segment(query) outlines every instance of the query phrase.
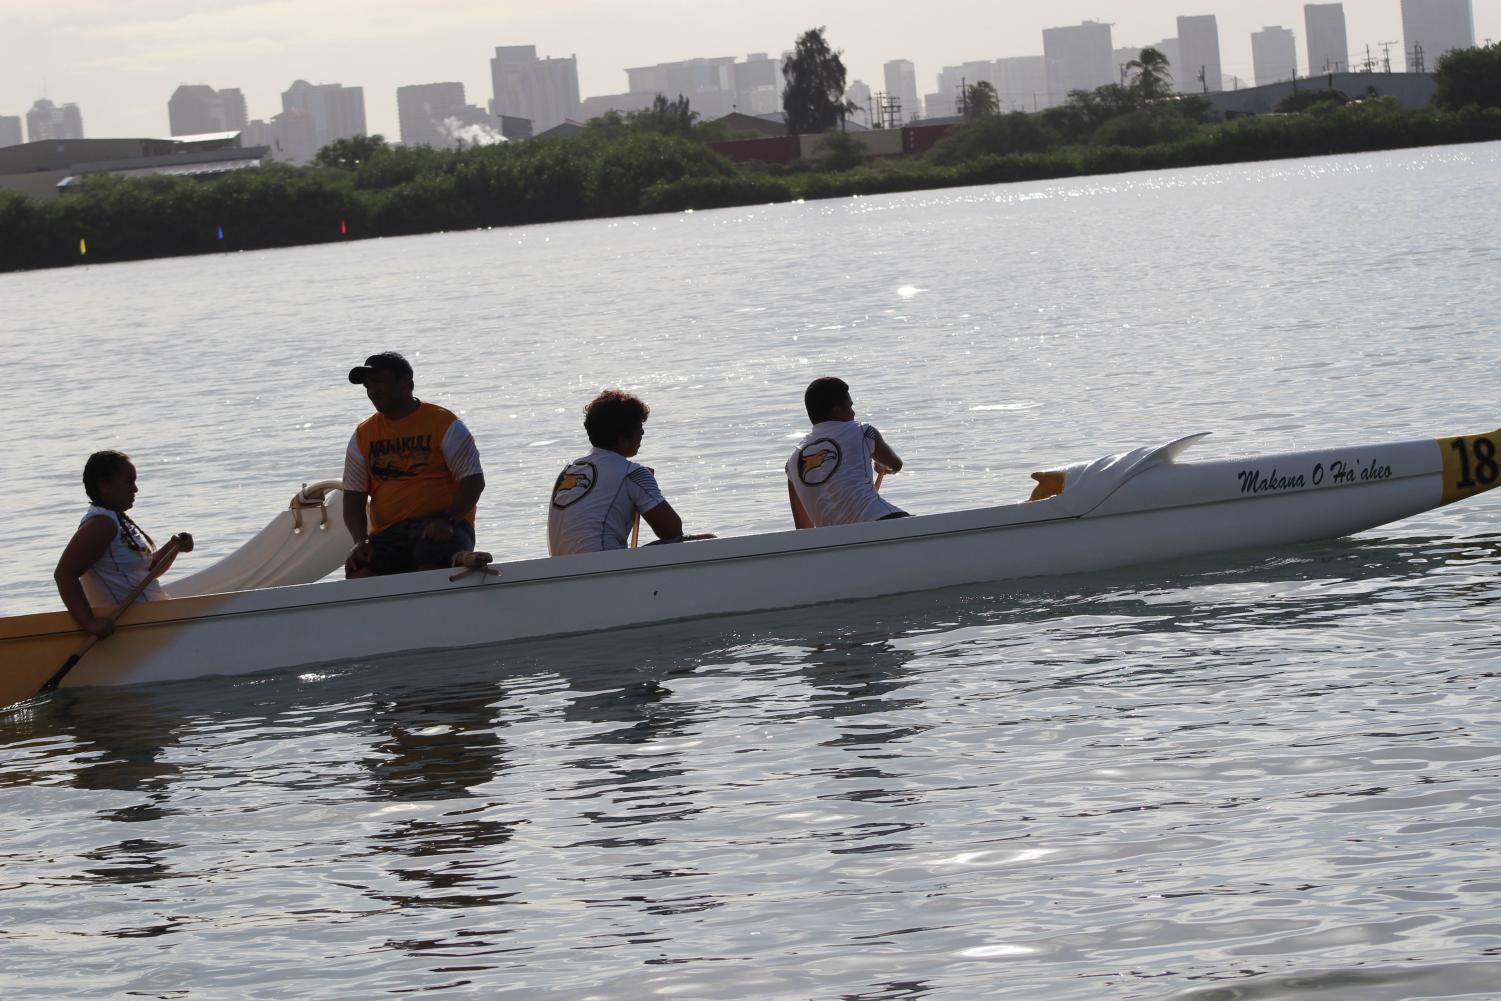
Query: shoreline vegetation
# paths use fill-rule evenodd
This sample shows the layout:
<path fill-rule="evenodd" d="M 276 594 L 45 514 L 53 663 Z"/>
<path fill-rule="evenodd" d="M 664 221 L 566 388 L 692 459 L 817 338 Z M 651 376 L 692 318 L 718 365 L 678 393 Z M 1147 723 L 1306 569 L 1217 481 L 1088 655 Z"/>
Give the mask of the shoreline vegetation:
<path fill-rule="evenodd" d="M 971 88 L 968 117 L 925 154 L 868 161 L 853 134 L 818 127 L 829 134 L 813 158 L 790 165 L 735 164 L 705 144 L 726 137 L 713 123 L 699 123 L 685 101 L 659 98 L 653 109 L 591 120 L 579 136 L 447 150 L 387 147 L 379 136 L 341 140 L 323 149 L 312 166 L 269 165 L 204 181 L 164 176 L 126 178 L 105 174 L 87 176 L 70 193 L 46 203 L 0 189 L 0 272 L 474 229 L 831 198 L 1501 140 L 1501 49 L 1501 43 L 1447 54 L 1440 62 L 1433 106 L 1411 110 L 1384 96 L 1353 100 L 1336 91 L 1305 90 L 1272 115 L 1216 120 L 1204 99 L 1171 95 L 1165 60 L 1145 49 L 1133 83 L 1071 93 L 1068 103 L 1036 114 L 997 114 L 987 83 Z M 847 111 L 840 67 L 834 116 Z"/>

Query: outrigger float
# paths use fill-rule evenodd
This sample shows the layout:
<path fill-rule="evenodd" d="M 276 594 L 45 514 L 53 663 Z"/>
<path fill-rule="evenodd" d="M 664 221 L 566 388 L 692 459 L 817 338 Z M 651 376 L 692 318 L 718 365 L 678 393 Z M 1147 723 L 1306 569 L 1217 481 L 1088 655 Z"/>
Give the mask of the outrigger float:
<path fill-rule="evenodd" d="M 1500 432 L 1192 463 L 1177 460 L 1203 433 L 1062 469 L 1061 493 L 1039 500 L 862 524 L 496 564 L 470 571 L 435 571 L 380 578 L 314 583 L 339 567 L 351 543 L 339 517 L 326 507 L 338 497 L 336 482 L 305 490 L 262 533 L 217 565 L 166 584 L 173 599 L 133 605 L 111 637 L 100 643 L 62 681 L 64 687 L 144 684 L 220 675 L 239 675 L 393 653 L 456 648 L 873 597 L 1014 578 L 1081 573 L 1231 550 L 1275 546 L 1346 536 L 1480 493 L 1499 484 Z M 66 612 L 0 617 L 0 706 L 32 698 L 80 642 L 80 633 Z"/>

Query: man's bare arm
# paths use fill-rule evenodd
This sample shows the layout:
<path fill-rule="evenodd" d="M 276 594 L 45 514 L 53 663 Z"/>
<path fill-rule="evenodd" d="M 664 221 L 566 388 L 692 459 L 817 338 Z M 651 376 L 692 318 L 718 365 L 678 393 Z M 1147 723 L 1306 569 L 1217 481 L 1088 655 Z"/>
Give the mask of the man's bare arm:
<path fill-rule="evenodd" d="M 368 539 L 369 526 L 367 512 L 368 496 L 365 492 L 344 491 L 342 498 L 342 514 L 344 523 L 351 537 L 357 546 Z"/>
<path fill-rule="evenodd" d="M 879 471 L 883 471 L 892 474 L 900 472 L 904 464 L 902 460 L 877 431 L 874 437 L 872 452 L 872 457 Z"/>
<path fill-rule="evenodd" d="M 811 519 L 799 498 L 790 479 L 787 484 L 790 505 L 794 521 L 795 529 L 802 529 L 815 527 Z"/>
<path fill-rule="evenodd" d="M 664 501 L 642 513 L 642 517 L 652 529 L 658 538 L 664 540 L 675 539 L 683 535 L 683 526 L 681 518 L 675 511 L 668 502 Z"/>
<path fill-rule="evenodd" d="M 459 480 L 453 501 L 442 513 L 456 520 L 466 518 L 468 514 L 476 505 L 485 487 L 485 480 L 483 474 L 474 474 Z"/>

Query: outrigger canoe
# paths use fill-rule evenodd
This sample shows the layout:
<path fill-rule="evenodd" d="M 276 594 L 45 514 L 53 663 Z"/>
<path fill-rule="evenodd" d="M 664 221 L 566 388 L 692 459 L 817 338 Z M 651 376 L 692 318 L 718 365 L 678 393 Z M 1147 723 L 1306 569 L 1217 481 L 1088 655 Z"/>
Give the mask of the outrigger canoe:
<path fill-rule="evenodd" d="M 97 645 L 62 682 L 65 687 L 144 684 L 219 675 L 238 675 L 395 653 L 465 647 L 880 596 L 1007 579 L 1081 573 L 1246 548 L 1262 548 L 1346 536 L 1489 490 L 1498 485 L 1498 432 L 1201 462 L 1178 461 L 1202 434 L 1062 469 L 1062 492 L 1044 499 L 870 523 L 496 564 L 481 572 L 435 571 L 364 580 L 312 582 L 336 569 L 350 544 L 338 517 L 316 509 L 336 495 L 336 484 L 298 503 L 243 549 L 217 566 L 167 586 L 176 598 L 132 606 L 112 637 Z M 0 618 L 0 706 L 29 699 L 78 645 L 81 634 L 65 612 Z"/>

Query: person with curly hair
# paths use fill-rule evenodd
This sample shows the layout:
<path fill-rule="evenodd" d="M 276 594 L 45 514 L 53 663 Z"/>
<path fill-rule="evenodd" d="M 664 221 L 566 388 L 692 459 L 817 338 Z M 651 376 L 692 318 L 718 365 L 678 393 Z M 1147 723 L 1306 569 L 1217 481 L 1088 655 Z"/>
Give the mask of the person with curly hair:
<path fill-rule="evenodd" d="M 548 524 L 549 553 L 558 556 L 627 548 L 633 521 L 638 515 L 653 530 L 659 544 L 713 538 L 709 535 L 684 536 L 682 519 L 663 496 L 652 470 L 631 460 L 641 448 L 649 408 L 641 399 L 620 389 L 605 389 L 584 408 L 586 432 L 593 449 L 566 466 L 555 481 L 551 496 Z"/>

